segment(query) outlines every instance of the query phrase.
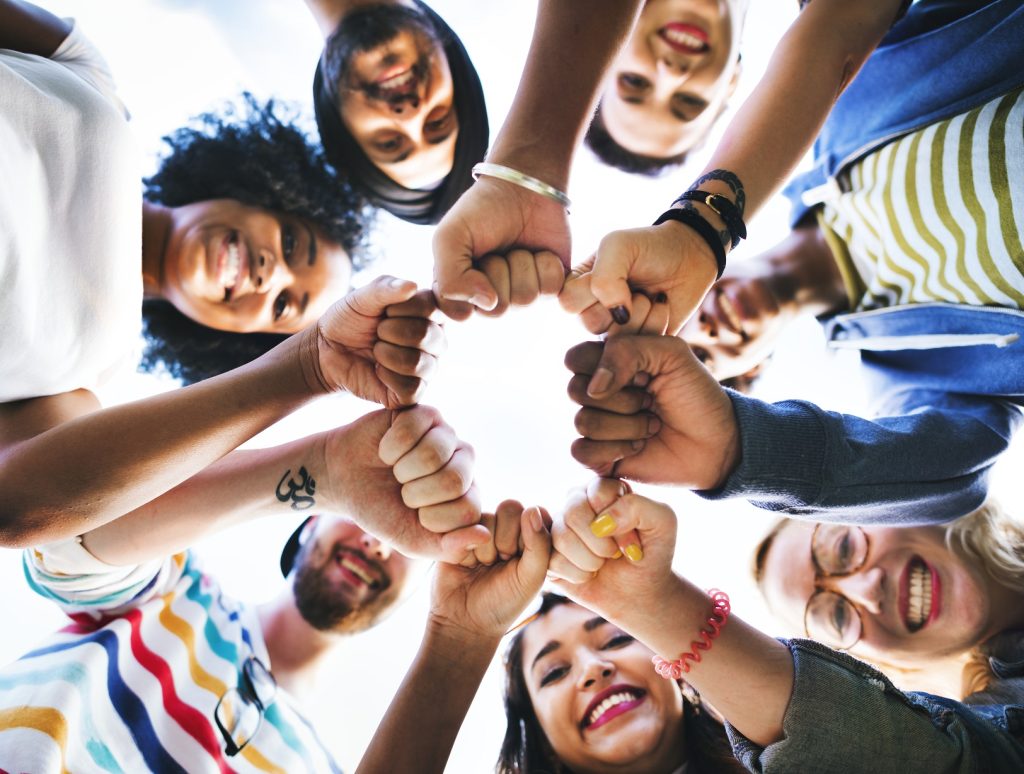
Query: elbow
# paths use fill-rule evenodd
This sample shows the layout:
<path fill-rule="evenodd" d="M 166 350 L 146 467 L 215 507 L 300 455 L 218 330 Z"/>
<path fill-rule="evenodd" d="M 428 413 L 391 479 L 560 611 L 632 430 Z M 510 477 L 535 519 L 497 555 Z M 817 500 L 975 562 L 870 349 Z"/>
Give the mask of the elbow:
<path fill-rule="evenodd" d="M 4 508 L 0 513 L 0 548 L 20 550 L 44 543 L 53 540 L 52 530 L 42 526 L 46 522 L 37 518 L 36 514 L 24 512 L 16 509 Z"/>

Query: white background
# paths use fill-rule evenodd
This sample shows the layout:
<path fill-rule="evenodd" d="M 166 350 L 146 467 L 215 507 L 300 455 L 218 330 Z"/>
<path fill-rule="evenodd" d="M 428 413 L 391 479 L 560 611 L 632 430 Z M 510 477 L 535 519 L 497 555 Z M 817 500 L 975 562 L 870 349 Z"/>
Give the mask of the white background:
<path fill-rule="evenodd" d="M 323 41 L 300 0 L 66 0 L 43 3 L 59 15 L 74 16 L 108 59 L 146 154 L 145 171 L 152 170 L 161 135 L 244 90 L 297 103 L 312 125 L 309 99 L 313 70 Z M 587 337 L 583 328 L 548 301 L 497 320 L 477 319 L 447 326 L 450 349 L 426 397 L 477 451 L 479 483 L 488 508 L 507 496 L 557 509 L 569 487 L 586 483 L 589 474 L 569 458 L 574 408 L 565 396 L 564 350 Z M 319 681 L 319 691 L 305 706 L 344 769 L 353 770 L 417 648 L 428 600 L 428 583 L 424 578 L 409 603 L 376 630 L 343 642 Z M 764 613 L 748 572 L 751 549 L 773 518 L 741 502 L 709 505 L 683 491 L 641 489 L 674 505 L 680 520 L 676 567 L 697 583 L 729 590 L 737 613 L 770 633 L 779 633 Z M 706 161 L 713 140 L 683 168 L 660 180 L 634 178 L 600 166 L 585 150 L 579 154 L 571 187 L 575 261 L 584 258 L 608 230 L 650 223 L 689 183 Z M 437 0 L 433 4 L 464 39 L 485 84 L 493 137 L 511 102 L 528 45 L 536 4 L 531 0 Z M 855 412 L 865 410 L 854 360 L 824 354 L 817 324 L 808 318 L 795 326 L 757 390 L 767 400 L 805 396 L 828 408 Z M 277 555 L 295 520 L 255 522 L 198 545 L 207 566 L 232 594 L 254 602 L 269 598 L 282 588 Z M 26 590 L 17 552 L 0 550 L 1 665 L 18 656 L 65 620 L 58 611 Z M 500 700 L 501 668 L 497 660 L 488 672 L 453 752 L 449 772 L 477 772 L 491 769 L 505 726 Z M 430 228 L 411 226 L 382 214 L 373 241 L 377 262 L 358 282 L 385 271 L 428 284 L 431 275 Z M 753 2 L 744 39 L 744 76 L 735 104 L 755 85 L 776 40 L 794 16 L 796 2 Z M 370 407 L 342 395 L 315 403 L 253 440 L 252 445 L 269 445 L 350 421 Z M 786 205 L 777 200 L 750 224 L 750 239 L 730 259 L 740 260 L 772 244 L 786 232 Z M 1020 441 L 998 465 L 994 491 L 1020 514 L 1024 499 L 1012 475 L 1024 460 Z M 104 397 L 107 404 L 170 388 L 167 383 L 143 376 Z"/>

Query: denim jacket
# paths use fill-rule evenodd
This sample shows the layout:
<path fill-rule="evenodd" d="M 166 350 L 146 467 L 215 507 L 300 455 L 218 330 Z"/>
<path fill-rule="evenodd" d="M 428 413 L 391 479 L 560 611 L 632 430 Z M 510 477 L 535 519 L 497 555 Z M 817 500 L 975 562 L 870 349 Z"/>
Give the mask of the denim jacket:
<path fill-rule="evenodd" d="M 893 307 L 837 316 L 825 325 L 830 347 L 859 349 L 874 402 L 874 420 L 824 410 L 806 401 L 765 402 L 730 392 L 740 432 L 741 461 L 720 489 L 698 493 L 710 500 L 742 495 L 761 508 L 845 523 L 883 523 L 907 526 L 949 521 L 976 509 L 985 499 L 990 466 L 1007 447 L 1022 418 L 1024 402 L 1024 311 L 937 303 Z"/>
<path fill-rule="evenodd" d="M 813 169 L 795 178 L 785 191 L 793 205 L 791 222 L 796 225 L 811 209 L 835 192 L 847 190 L 848 182 L 843 173 L 850 165 L 893 139 L 972 109 L 1024 83 L 1024 64 L 1021 43 L 1024 38 L 1024 4 L 1017 0 L 918 0 L 883 40 L 836 103 L 815 144 Z"/>
<path fill-rule="evenodd" d="M 751 772 L 834 774 L 1018 774 L 1024 770 L 1024 632 L 1009 632 L 994 638 L 1001 657 L 992 660 L 998 678 L 987 691 L 969 696 L 963 703 L 922 693 L 901 693 L 882 673 L 848 655 L 804 639 L 788 642 L 794 661 L 794 688 L 783 723 L 783 739 L 762 749 L 730 726 L 726 727 L 736 756 Z"/>

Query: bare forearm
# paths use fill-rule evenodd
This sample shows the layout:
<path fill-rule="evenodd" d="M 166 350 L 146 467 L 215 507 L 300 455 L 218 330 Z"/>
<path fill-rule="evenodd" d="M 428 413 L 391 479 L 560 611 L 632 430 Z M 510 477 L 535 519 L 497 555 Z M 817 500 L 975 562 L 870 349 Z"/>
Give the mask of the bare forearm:
<path fill-rule="evenodd" d="M 750 740 L 765 746 L 782 738 L 782 723 L 793 689 L 793 665 L 789 650 L 776 640 L 747 625 L 732 614 L 711 649 L 702 653 L 702 661 L 693 665 L 685 679 L 734 726 Z M 709 596 L 685 579 L 675 576 L 654 608 L 648 609 L 642 604 L 633 605 L 613 621 L 619 625 L 665 659 L 676 659 L 684 652 L 692 650 L 691 645 L 713 610 Z"/>
<path fill-rule="evenodd" d="M 848 304 L 843 280 L 831 251 L 815 222 L 793 230 L 783 241 L 749 261 L 739 263 L 736 267 L 736 276 L 754 276 L 762 278 L 768 283 L 779 302 L 791 314 L 808 313 L 816 316 L 841 310 Z"/>
<path fill-rule="evenodd" d="M 0 542 L 10 547 L 21 547 L 84 533 L 135 510 L 182 483 L 314 396 L 313 377 L 303 372 L 300 350 L 315 345 L 315 338 L 299 334 L 247 366 L 205 382 L 140 401 L 87 414 L 5 448 L 0 455 L 0 491 L 5 492 L 0 513 Z"/>
<path fill-rule="evenodd" d="M 60 18 L 37 6 L 17 0 L 0 0 L 0 49 L 8 49 L 48 57 L 54 53 L 70 32 L 70 26 Z"/>
<path fill-rule="evenodd" d="M 597 93 L 606 71 L 632 27 L 640 4 L 639 0 L 541 0 L 528 58 L 509 116 L 496 139 L 489 160 L 519 169 L 563 190 L 567 184 L 572 157 L 593 111 Z"/>
<path fill-rule="evenodd" d="M 703 174 L 716 170 L 728 170 L 738 176 L 744 187 L 746 217 L 754 215 L 790 174 L 812 144 L 834 103 L 890 27 L 898 9 L 899 0 L 882 0 L 872 3 L 849 3 L 844 0 L 814 0 L 800 15 L 777 46 L 766 73 L 732 121 Z M 701 184 L 701 188 L 736 198 L 729 186 L 720 181 L 711 180 Z"/>
<path fill-rule="evenodd" d="M 468 641 L 462 638 L 454 638 L 428 625 L 418 654 L 391 704 L 357 770 L 358 774 L 389 774 L 396 771 L 443 772 L 460 727 L 498 645 L 498 640 L 482 638 Z"/>
<path fill-rule="evenodd" d="M 238 523 L 270 515 L 293 516 L 317 510 L 334 510 L 334 506 L 315 485 L 324 475 L 323 435 L 317 435 L 275 447 L 255 450 L 236 450 L 173 489 L 141 507 L 83 535 L 83 544 L 96 557 L 109 564 L 121 566 L 138 564 L 186 549 L 202 538 Z"/>

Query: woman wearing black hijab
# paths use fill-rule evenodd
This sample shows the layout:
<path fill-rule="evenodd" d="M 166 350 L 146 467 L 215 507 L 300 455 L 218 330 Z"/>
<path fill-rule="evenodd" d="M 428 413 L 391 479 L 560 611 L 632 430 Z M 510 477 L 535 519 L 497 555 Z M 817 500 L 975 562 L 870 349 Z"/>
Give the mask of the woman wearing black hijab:
<path fill-rule="evenodd" d="M 462 42 L 440 16 L 419 0 L 406 3 L 393 0 L 306 0 L 327 41 L 314 78 L 314 103 L 318 127 L 326 156 L 375 205 L 407 221 L 419 224 L 436 224 L 472 182 L 471 168 L 485 156 L 489 129 L 481 82 Z"/>

